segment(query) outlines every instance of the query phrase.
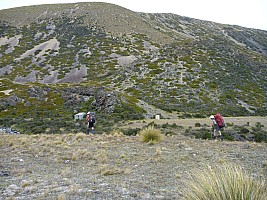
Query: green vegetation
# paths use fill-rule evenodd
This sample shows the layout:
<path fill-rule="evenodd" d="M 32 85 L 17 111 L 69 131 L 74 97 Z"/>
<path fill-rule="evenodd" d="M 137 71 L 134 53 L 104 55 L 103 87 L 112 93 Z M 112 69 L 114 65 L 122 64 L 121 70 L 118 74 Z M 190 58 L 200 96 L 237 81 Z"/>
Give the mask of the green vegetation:
<path fill-rule="evenodd" d="M 168 112 L 179 112 L 183 118 L 205 116 L 215 110 L 225 114 L 224 116 L 267 116 L 266 98 L 266 64 L 266 32 L 238 27 L 221 26 L 208 22 L 165 14 L 163 18 L 159 15 L 138 13 L 132 13 L 129 18 L 120 21 L 120 17 L 111 16 L 109 12 L 102 15 L 100 20 L 96 23 L 92 14 L 82 9 L 78 12 L 72 12 L 74 8 L 61 6 L 53 8 L 48 6 L 51 12 L 62 13 L 61 18 L 48 14 L 39 20 L 39 6 L 29 9 L 25 8 L 28 12 L 17 12 L 18 8 L 14 9 L 14 16 L 7 10 L 3 12 L 0 24 L 0 37 L 10 41 L 2 45 L 0 63 L 1 67 L 0 92 L 0 112 L 2 121 L 10 120 L 6 123 L 14 125 L 11 118 L 20 119 L 21 124 L 15 126 L 27 127 L 29 119 L 33 118 L 47 124 L 28 125 L 32 128 L 36 126 L 34 133 L 49 129 L 48 125 L 55 125 L 50 121 L 67 121 L 56 126 L 56 131 L 51 132 L 65 132 L 60 130 L 71 130 L 77 125 L 81 131 L 84 125 L 71 119 L 74 111 L 97 110 L 101 117 L 99 127 L 104 131 L 112 124 L 131 119 L 142 119 L 146 111 L 135 104 L 140 100 Z M 107 113 L 92 105 L 95 100 L 94 94 L 64 93 L 77 86 L 89 86 L 102 87 L 119 93 L 119 99 L 112 113 Z M 29 94 L 30 86 L 37 86 L 45 90 L 43 95 Z M 259 130 L 254 130 L 256 141 L 265 141 L 264 134 Z M 21 18 L 21 25 L 13 25 L 13 18 Z M 27 19 L 23 20 L 25 16 L 20 13 L 28 13 Z M 67 13 L 76 13 L 74 17 Z M 228 36 L 222 35 L 222 29 Z M 204 129 L 204 138 L 208 135 Z M 103 5 L 96 5 L 97 10 Z M 17 85 L 15 81 L 22 83 Z"/>
<path fill-rule="evenodd" d="M 227 126 L 222 130 L 222 134 L 225 140 L 234 141 L 234 140 L 241 141 L 248 141 L 263 142 L 267 143 L 267 131 L 265 130 L 264 129 L 264 125 L 259 122 L 258 121 L 254 127 L 252 125 L 252 127 L 248 125 L 238 126 L 231 124 L 227 124 Z M 198 123 L 194 125 L 200 129 L 186 129 L 184 132 L 185 135 L 197 138 L 206 139 L 210 139 L 212 138 L 213 130 L 211 129 L 207 129 L 207 127 Z"/>

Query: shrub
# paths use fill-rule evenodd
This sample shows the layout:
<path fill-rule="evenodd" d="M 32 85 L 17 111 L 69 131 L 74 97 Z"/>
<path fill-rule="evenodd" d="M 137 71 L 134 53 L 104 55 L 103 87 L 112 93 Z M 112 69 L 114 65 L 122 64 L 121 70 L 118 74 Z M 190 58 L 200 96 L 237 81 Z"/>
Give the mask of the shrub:
<path fill-rule="evenodd" d="M 249 133 L 249 130 L 247 128 L 243 127 L 241 127 L 239 131 L 239 134 L 245 134 Z"/>
<path fill-rule="evenodd" d="M 139 134 L 140 138 L 141 141 L 147 143 L 154 144 L 160 142 L 162 140 L 163 136 L 160 130 L 158 129 L 154 129 L 154 127 L 152 126 L 148 126 L 150 127 L 145 128 L 142 130 L 141 130 Z"/>
<path fill-rule="evenodd" d="M 195 122 L 195 127 L 201 127 L 201 124 L 197 122 L 196 124 Z"/>
<path fill-rule="evenodd" d="M 185 182 L 187 186 L 184 191 L 184 199 L 190 200 L 205 199 L 222 200 L 249 199 L 253 199 L 258 200 L 265 199 L 267 190 L 266 186 L 263 181 L 254 179 L 246 172 L 242 170 L 240 166 L 229 164 L 224 164 L 213 168 L 212 170 L 211 168 L 205 171 L 202 169 L 191 173 L 194 175 L 190 175 L 190 179 Z"/>
<path fill-rule="evenodd" d="M 198 138 L 204 139 L 208 139 L 212 137 L 212 133 L 211 131 L 204 128 L 203 128 L 199 130 L 191 130 L 193 131 L 189 132 L 191 136 L 192 134 L 195 138 L 200 139 Z"/>
<path fill-rule="evenodd" d="M 133 136 L 137 135 L 137 133 L 142 129 L 138 128 L 128 128 L 130 129 L 122 130 L 124 135 L 129 136 Z"/>

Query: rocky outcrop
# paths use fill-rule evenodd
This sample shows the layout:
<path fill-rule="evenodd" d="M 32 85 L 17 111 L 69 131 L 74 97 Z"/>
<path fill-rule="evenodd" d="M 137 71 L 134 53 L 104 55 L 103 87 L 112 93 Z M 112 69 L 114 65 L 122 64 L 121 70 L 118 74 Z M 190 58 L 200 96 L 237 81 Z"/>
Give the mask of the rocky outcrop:
<path fill-rule="evenodd" d="M 103 111 L 109 113 L 109 114 L 113 112 L 116 104 L 117 105 L 119 103 L 118 98 L 118 93 L 113 91 L 108 91 L 103 87 L 99 88 L 93 87 L 75 87 L 71 88 L 67 88 L 62 91 L 61 92 L 65 102 L 64 104 L 68 107 L 72 106 L 73 107 L 79 110 L 79 107 L 82 102 L 85 102 L 92 101 L 92 105 L 94 106 L 96 110 L 101 111 Z"/>
<path fill-rule="evenodd" d="M 0 105 L 0 110 L 4 110 L 9 106 L 16 106 L 17 103 L 23 102 L 23 99 L 15 95 L 13 95 L 6 98 L 2 99 L 1 98 Z"/>
<path fill-rule="evenodd" d="M 118 96 L 117 92 L 113 91 L 109 92 L 106 91 L 102 88 L 100 88 L 96 91 L 95 96 L 95 100 L 92 104 L 98 109 L 96 110 L 102 110 L 110 114 L 111 113 L 114 111 L 115 105 L 116 105 L 120 102 L 118 100 Z"/>
<path fill-rule="evenodd" d="M 30 87 L 27 92 L 27 95 L 28 93 L 29 97 L 33 97 L 39 99 L 39 100 L 43 99 L 46 94 L 50 91 L 51 91 L 51 89 L 47 87 L 43 88 L 36 86 L 32 86 L 34 87 Z"/>

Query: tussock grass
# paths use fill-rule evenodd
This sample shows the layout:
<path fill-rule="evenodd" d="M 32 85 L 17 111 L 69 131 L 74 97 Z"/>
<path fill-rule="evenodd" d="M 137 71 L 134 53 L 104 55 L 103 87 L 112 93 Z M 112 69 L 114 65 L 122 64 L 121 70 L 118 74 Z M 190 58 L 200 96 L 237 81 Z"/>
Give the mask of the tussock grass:
<path fill-rule="evenodd" d="M 106 150 L 99 150 L 97 155 L 96 158 L 99 163 L 104 163 L 108 162 L 109 159 L 107 154 Z"/>
<path fill-rule="evenodd" d="M 60 175 L 63 177 L 70 177 L 72 173 L 71 170 L 71 168 L 69 167 L 65 167 L 65 168 L 61 170 Z"/>
<path fill-rule="evenodd" d="M 82 133 L 77 133 L 76 136 L 76 140 L 83 140 L 86 136 L 86 134 Z"/>
<path fill-rule="evenodd" d="M 125 135 L 121 132 L 123 131 L 118 130 L 114 130 L 112 131 L 111 131 L 110 135 L 114 136 L 115 137 L 121 137 Z"/>
<path fill-rule="evenodd" d="M 100 167 L 99 174 L 103 176 L 112 175 L 117 174 L 118 173 L 116 168 L 115 168 L 112 166 L 106 165 L 104 165 Z"/>
<path fill-rule="evenodd" d="M 73 185 L 71 185 L 68 187 L 69 193 L 73 195 L 78 193 L 80 187 L 78 186 L 80 185 L 75 184 Z"/>
<path fill-rule="evenodd" d="M 198 170 L 194 172 L 191 172 L 190 179 L 186 183 L 187 186 L 184 192 L 184 199 L 189 200 L 202 200 L 206 199 L 221 200 L 262 200 L 266 198 L 267 194 L 267 188 L 264 182 L 265 181 L 255 180 L 245 171 L 239 166 L 231 164 L 223 164 L 213 169 L 209 168 L 202 170 Z"/>
<path fill-rule="evenodd" d="M 123 174 L 127 175 L 131 173 L 131 170 L 128 168 L 125 169 L 119 168 L 118 167 L 106 164 L 101 166 L 100 165 L 99 173 L 100 175 L 105 176 L 113 175 L 118 174 Z"/>
<path fill-rule="evenodd" d="M 71 160 L 75 161 L 79 158 L 78 157 L 77 153 L 73 153 L 71 157 Z"/>
<path fill-rule="evenodd" d="M 139 136 L 141 141 L 146 143 L 153 144 L 160 142 L 163 138 L 163 135 L 159 129 L 155 129 L 153 126 L 149 126 L 149 127 L 143 129 L 139 132 Z"/>
<path fill-rule="evenodd" d="M 162 152 L 160 147 L 157 147 L 156 150 L 155 155 L 157 156 L 161 156 Z"/>
<path fill-rule="evenodd" d="M 66 200 L 67 199 L 65 194 L 59 194 L 57 198 L 57 200 Z"/>

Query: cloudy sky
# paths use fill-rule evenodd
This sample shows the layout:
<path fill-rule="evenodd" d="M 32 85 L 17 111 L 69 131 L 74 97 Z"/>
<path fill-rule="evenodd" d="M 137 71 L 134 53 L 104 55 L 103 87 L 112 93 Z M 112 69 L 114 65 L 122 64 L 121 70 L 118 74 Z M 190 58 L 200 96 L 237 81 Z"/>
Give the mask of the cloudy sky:
<path fill-rule="evenodd" d="M 267 30 L 267 0 L 94 0 L 100 2 L 106 2 L 116 4 L 129 9 L 133 11 L 139 12 L 160 13 L 172 13 L 193 18 L 205 20 L 226 24 L 237 25 L 250 28 L 254 28 L 258 29 Z M 0 0 L 0 10 L 13 7 L 17 7 L 29 5 L 61 3 L 90 2 L 93 2 L 89 0 Z"/>

